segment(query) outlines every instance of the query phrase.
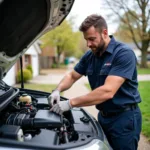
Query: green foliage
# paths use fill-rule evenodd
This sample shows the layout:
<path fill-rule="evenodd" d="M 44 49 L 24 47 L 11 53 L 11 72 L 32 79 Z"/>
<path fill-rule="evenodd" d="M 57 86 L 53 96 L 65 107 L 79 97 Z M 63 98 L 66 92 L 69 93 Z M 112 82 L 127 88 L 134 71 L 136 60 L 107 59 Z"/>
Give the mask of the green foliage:
<path fill-rule="evenodd" d="M 23 80 L 25 83 L 29 80 L 32 79 L 32 75 L 30 70 L 26 69 L 23 69 Z M 21 82 L 21 70 L 19 70 L 17 74 L 17 82 Z"/>
<path fill-rule="evenodd" d="M 31 65 L 30 64 L 25 68 L 28 69 L 31 73 L 33 76 L 33 69 Z"/>
<path fill-rule="evenodd" d="M 71 23 L 70 23 L 66 20 L 65 19 L 61 25 L 57 27 L 53 30 L 47 33 L 41 37 L 41 40 L 43 44 L 41 46 L 42 48 L 47 46 L 48 45 L 52 45 L 50 46 L 56 47 L 57 51 L 58 57 L 64 52 L 66 56 L 71 56 L 75 54 L 79 49 L 78 46 L 79 48 L 80 37 L 81 39 L 81 34 L 78 32 L 74 32 L 72 28 Z"/>
<path fill-rule="evenodd" d="M 84 51 L 83 50 L 79 50 L 78 52 L 77 50 L 74 56 L 79 59 L 84 55 Z"/>

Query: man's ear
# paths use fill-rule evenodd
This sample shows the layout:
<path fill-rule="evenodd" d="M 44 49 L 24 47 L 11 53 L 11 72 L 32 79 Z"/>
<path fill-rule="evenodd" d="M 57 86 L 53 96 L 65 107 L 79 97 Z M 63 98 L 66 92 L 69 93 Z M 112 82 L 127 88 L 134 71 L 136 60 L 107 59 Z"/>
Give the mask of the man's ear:
<path fill-rule="evenodd" d="M 103 29 L 102 32 L 102 38 L 105 39 L 107 38 L 108 34 L 108 33 L 107 29 Z"/>

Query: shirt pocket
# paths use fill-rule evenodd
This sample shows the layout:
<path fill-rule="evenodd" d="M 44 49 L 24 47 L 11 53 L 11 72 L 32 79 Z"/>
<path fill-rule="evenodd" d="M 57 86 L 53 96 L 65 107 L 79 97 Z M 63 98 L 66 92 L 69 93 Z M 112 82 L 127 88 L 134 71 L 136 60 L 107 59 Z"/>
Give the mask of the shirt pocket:
<path fill-rule="evenodd" d="M 99 75 L 106 75 L 106 77 L 109 73 L 111 68 L 111 66 L 104 66 L 104 68 L 103 66 L 99 72 Z"/>

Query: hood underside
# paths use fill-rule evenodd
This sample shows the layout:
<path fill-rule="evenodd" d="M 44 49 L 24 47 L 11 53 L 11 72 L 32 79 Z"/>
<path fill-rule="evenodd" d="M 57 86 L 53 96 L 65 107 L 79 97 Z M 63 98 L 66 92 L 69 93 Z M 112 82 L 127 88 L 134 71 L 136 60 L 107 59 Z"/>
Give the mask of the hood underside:
<path fill-rule="evenodd" d="M 2 79 L 5 75 L 7 71 L 11 68 L 21 55 L 23 55 L 28 48 L 33 42 L 47 31 L 48 31 L 60 24 L 67 15 L 69 12 L 73 4 L 73 0 L 37 0 L 1 0 L 0 3 L 0 57 L 0 79 Z"/>
<path fill-rule="evenodd" d="M 19 53 L 19 52 L 23 50 L 23 48 L 27 46 L 31 40 L 33 40 L 38 33 L 44 28 L 44 26 L 48 20 L 49 16 L 48 12 L 47 11 L 48 7 L 50 7 L 50 3 L 47 3 L 47 5 L 46 5 L 46 1 L 42 0 L 38 0 L 38 4 L 36 0 L 28 0 L 24 1 L 16 0 L 5 0 L 2 4 L 0 8 L 0 19 L 1 17 L 0 24 L 0 34 L 1 32 L 0 41 L 0 46 L 1 50 L 0 51 L 2 51 L 8 56 L 12 57 Z"/>

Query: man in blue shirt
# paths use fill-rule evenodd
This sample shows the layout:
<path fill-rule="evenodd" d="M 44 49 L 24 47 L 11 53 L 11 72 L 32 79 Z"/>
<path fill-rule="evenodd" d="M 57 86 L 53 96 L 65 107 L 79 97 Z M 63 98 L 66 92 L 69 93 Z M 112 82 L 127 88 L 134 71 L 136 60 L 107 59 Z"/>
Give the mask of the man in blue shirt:
<path fill-rule="evenodd" d="M 66 75 L 49 97 L 49 100 L 52 106 L 51 111 L 61 114 L 66 111 L 74 107 L 78 107 L 96 105 L 96 108 L 99 110 L 98 119 L 113 149 L 122 150 L 133 150 L 137 149 L 140 134 L 141 130 L 141 113 L 138 104 L 141 100 L 138 90 L 137 74 L 136 65 L 136 58 L 133 51 L 126 45 L 122 43 L 115 40 L 113 36 L 108 36 L 108 32 L 107 25 L 105 20 L 102 16 L 96 15 L 89 15 L 83 22 L 80 27 L 80 31 L 84 33 L 83 34 L 88 46 L 91 50 L 87 51 L 76 66 L 73 71 Z M 92 90 L 91 92 L 85 95 L 67 100 L 68 101 L 60 101 L 60 97 L 59 93 L 71 87 L 73 83 L 83 76 L 83 75 L 87 76 Z M 56 102 L 56 104 L 53 103 Z"/>

